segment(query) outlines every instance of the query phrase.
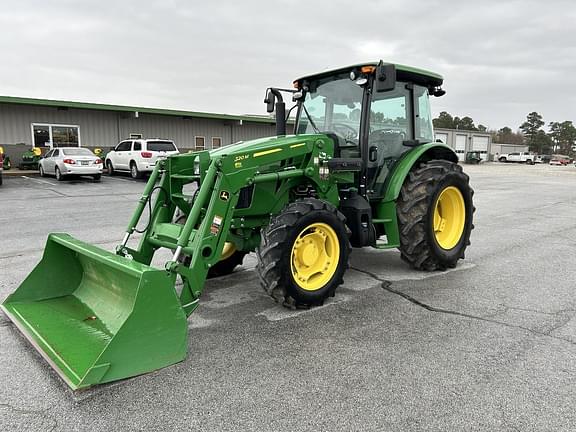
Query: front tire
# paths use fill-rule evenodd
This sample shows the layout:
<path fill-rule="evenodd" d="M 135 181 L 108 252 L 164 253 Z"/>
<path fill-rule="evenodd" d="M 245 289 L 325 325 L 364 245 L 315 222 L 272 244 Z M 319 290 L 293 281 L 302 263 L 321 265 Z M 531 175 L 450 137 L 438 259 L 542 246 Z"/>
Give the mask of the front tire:
<path fill-rule="evenodd" d="M 40 177 L 45 177 L 45 173 L 43 168 L 42 165 L 39 165 L 39 173 Z"/>
<path fill-rule="evenodd" d="M 238 250 L 234 244 L 226 241 L 221 255 L 221 259 L 208 270 L 207 279 L 224 276 L 233 273 L 237 266 L 241 265 L 247 252 Z M 188 267 L 191 265 L 191 256 L 187 255 L 181 255 L 178 261 Z M 184 225 L 188 217 L 184 214 L 176 218 L 174 223 Z"/>
<path fill-rule="evenodd" d="M 224 247 L 220 261 L 214 264 L 208 271 L 207 277 L 211 278 L 223 276 L 233 273 L 237 266 L 241 265 L 247 252 L 236 250 L 235 245 L 232 243 L 227 242 Z"/>
<path fill-rule="evenodd" d="M 107 170 L 107 172 L 109 176 L 113 176 L 115 173 L 115 171 L 112 163 L 109 159 L 106 164 Z"/>
<path fill-rule="evenodd" d="M 343 276 L 347 268 L 350 251 L 349 235 L 344 216 L 331 204 L 317 199 L 307 198 L 287 205 L 281 213 L 273 218 L 271 222 L 261 233 L 261 244 L 257 250 L 258 260 L 257 270 L 263 288 L 277 302 L 289 308 L 305 308 L 322 305 L 328 297 L 334 296 L 336 288 L 343 283 Z"/>
<path fill-rule="evenodd" d="M 432 160 L 419 166 L 411 172 L 402 187 L 397 203 L 397 213 L 399 225 L 401 258 L 414 268 L 427 271 L 442 270 L 455 267 L 458 260 L 464 258 L 466 248 L 470 243 L 469 239 L 473 225 L 473 191 L 469 184 L 469 177 L 464 174 L 460 165 L 444 160 Z"/>

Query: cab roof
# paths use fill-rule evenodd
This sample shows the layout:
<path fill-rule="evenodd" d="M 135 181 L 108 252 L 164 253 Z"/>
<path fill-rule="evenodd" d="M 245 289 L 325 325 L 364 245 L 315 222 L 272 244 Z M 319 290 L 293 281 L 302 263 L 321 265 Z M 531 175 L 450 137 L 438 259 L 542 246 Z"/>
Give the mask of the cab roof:
<path fill-rule="evenodd" d="M 422 85 L 429 87 L 434 87 L 441 86 L 443 82 L 443 77 L 440 75 L 431 71 L 400 64 L 394 64 L 396 69 L 397 80 L 402 81 L 407 81 Z M 341 73 L 348 73 L 353 70 L 358 70 L 364 66 L 378 66 L 379 62 L 367 62 L 363 63 L 351 65 L 314 74 L 304 76 L 294 81 L 311 80 Z"/>

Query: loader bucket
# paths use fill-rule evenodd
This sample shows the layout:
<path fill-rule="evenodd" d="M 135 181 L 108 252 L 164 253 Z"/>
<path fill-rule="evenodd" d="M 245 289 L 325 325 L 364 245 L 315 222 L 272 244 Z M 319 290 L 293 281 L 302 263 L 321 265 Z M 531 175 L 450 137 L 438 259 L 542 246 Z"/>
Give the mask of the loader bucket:
<path fill-rule="evenodd" d="M 187 349 L 187 320 L 174 290 L 175 276 L 163 270 L 158 270 L 77 240 L 66 234 L 50 234 L 42 260 L 14 293 L 9 296 L 1 306 L 3 310 L 38 351 L 74 390 L 149 372 L 184 360 Z"/>

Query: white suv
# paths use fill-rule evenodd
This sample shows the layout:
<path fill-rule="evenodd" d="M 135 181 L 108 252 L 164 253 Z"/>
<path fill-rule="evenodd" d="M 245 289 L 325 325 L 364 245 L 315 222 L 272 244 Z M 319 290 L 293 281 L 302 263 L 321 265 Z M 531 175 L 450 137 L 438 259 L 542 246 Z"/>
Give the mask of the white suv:
<path fill-rule="evenodd" d="M 156 164 L 157 160 L 179 152 L 173 141 L 162 139 L 135 139 L 121 141 L 115 148 L 106 155 L 105 164 L 109 175 L 113 175 L 117 171 L 129 171 L 133 178 L 139 178 L 144 173 L 153 171 Z"/>

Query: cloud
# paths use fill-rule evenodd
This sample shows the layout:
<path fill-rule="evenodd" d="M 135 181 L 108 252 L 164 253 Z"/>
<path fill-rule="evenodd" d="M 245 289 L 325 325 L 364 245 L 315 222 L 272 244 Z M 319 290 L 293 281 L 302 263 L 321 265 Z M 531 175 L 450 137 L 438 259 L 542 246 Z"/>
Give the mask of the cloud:
<path fill-rule="evenodd" d="M 242 2 L 136 1 L 109 2 L 99 1 L 23 1 L 4 7 L 0 20 L 0 51 L 4 60 L 0 73 L 0 94 L 234 113 L 264 113 L 263 93 L 269 85 L 289 86 L 293 79 L 308 73 L 363 61 L 381 59 L 430 69 L 445 75 L 447 96 L 433 100 L 435 113 L 446 110 L 458 116 L 471 115 L 477 122 L 497 128 L 507 125 L 515 129 L 530 111 L 542 112 L 546 121 L 572 120 L 576 97 L 572 76 L 576 66 L 576 47 L 572 22 L 576 19 L 576 4 L 570 1 L 485 1 L 481 3 L 461 1 L 354 2 L 344 1 L 262 1 L 246 0 Z"/>

